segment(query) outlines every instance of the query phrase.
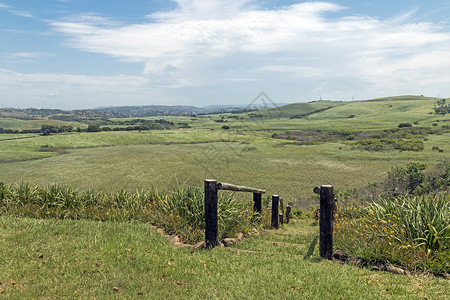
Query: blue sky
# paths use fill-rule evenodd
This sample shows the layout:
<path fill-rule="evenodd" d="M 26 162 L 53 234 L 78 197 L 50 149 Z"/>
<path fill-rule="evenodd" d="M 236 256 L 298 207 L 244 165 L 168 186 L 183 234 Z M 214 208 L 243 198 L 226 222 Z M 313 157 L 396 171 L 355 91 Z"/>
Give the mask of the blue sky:
<path fill-rule="evenodd" d="M 345 0 L 311 2 L 288 0 L 134 0 L 130 1 L 82 0 L 0 0 L 0 104 L 4 107 L 28 107 L 74 109 L 107 106 L 164 104 L 173 105 L 248 104 L 263 90 L 275 102 L 295 102 L 321 99 L 340 100 L 364 99 L 407 94 L 447 97 L 450 93 L 450 2 L 431 0 L 426 1 L 406 0 L 385 1 Z"/>

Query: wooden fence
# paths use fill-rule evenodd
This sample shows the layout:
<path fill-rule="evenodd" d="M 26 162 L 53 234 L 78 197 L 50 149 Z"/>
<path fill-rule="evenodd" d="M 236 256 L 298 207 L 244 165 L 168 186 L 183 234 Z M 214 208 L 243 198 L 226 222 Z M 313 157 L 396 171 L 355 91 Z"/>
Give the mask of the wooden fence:
<path fill-rule="evenodd" d="M 205 195 L 205 241 L 207 249 L 219 245 L 218 236 L 218 228 L 217 205 L 217 194 L 218 190 L 224 190 L 244 192 L 249 192 L 253 193 L 253 209 L 255 214 L 262 214 L 262 196 L 266 191 L 262 189 L 258 189 L 250 187 L 242 186 L 226 183 L 219 183 L 214 179 L 208 179 L 204 181 Z M 279 197 L 275 194 L 273 197 L 273 203 L 276 202 L 276 219 L 275 221 L 272 215 L 272 228 L 278 228 L 278 203 Z"/>
<path fill-rule="evenodd" d="M 218 225 L 217 208 L 218 190 L 226 190 L 244 192 L 252 192 L 253 196 L 254 206 L 253 204 L 254 213 L 262 214 L 262 195 L 266 190 L 226 183 L 219 183 L 214 179 L 208 179 L 204 181 L 205 195 L 205 241 L 207 249 L 219 245 L 218 236 Z M 313 191 L 320 194 L 320 221 L 319 248 L 320 256 L 327 259 L 331 259 L 333 251 L 333 221 L 335 206 L 335 199 L 333 186 L 329 185 L 323 185 L 319 188 L 315 188 Z M 282 198 L 278 195 L 272 195 L 271 228 L 278 229 L 280 224 L 283 224 L 283 213 L 279 213 L 280 201 L 284 213 L 284 208 Z M 289 222 L 291 208 L 288 204 L 286 208 L 286 222 Z"/>

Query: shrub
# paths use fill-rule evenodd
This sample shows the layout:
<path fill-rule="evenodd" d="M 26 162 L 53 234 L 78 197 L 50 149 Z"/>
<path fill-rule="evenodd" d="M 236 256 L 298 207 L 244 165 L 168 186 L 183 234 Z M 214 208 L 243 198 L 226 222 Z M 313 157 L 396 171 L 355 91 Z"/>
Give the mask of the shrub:
<path fill-rule="evenodd" d="M 412 124 L 410 123 L 400 123 L 398 126 L 398 128 L 412 127 Z"/>

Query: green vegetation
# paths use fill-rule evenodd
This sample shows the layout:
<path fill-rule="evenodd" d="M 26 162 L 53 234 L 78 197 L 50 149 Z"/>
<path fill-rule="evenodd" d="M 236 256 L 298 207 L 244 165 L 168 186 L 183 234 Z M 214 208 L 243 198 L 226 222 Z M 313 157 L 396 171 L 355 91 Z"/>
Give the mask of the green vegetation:
<path fill-rule="evenodd" d="M 337 248 L 352 256 L 365 259 L 367 263 L 389 263 L 412 270 L 427 271 L 442 275 L 450 272 L 450 196 L 438 195 L 428 196 L 411 196 L 387 198 L 383 198 L 371 203 L 366 207 L 358 207 L 351 204 L 337 213 L 335 228 L 335 244 Z"/>
<path fill-rule="evenodd" d="M 449 195 L 432 195 L 449 187 L 448 159 L 450 128 L 446 114 L 435 114 L 436 98 L 401 96 L 366 101 L 344 102 L 318 101 L 250 112 L 172 116 L 131 118 L 115 118 L 133 107 L 117 113 L 112 111 L 44 112 L 34 111 L 16 118 L 22 111 L 12 111 L 0 118 L 0 169 L 0 238 L 5 241 L 0 246 L 0 293 L 13 298 L 92 297 L 133 298 L 141 295 L 150 298 L 248 298 L 256 295 L 260 298 L 322 298 L 327 297 L 362 298 L 444 298 L 450 291 L 443 278 L 401 277 L 332 263 L 318 258 L 316 249 L 318 228 L 305 224 L 313 220 L 295 220 L 278 231 L 268 231 L 261 235 L 244 240 L 233 249 L 216 248 L 209 252 L 173 248 L 149 228 L 149 223 L 164 228 L 167 233 L 180 235 L 183 241 L 195 243 L 203 238 L 203 192 L 200 187 L 206 178 L 265 189 L 268 196 L 264 199 L 267 204 L 271 194 L 280 194 L 293 208 L 293 215 L 304 218 L 307 208 L 317 208 L 317 197 L 313 192 L 313 186 L 332 183 L 340 201 L 336 245 L 350 255 L 375 263 L 381 262 L 442 275 L 448 272 L 449 250 L 448 243 Z M 248 194 L 223 192 L 220 199 L 220 237 L 234 236 L 238 230 L 247 233 L 253 228 L 251 198 Z M 267 215 L 263 214 L 263 226 L 267 223 Z M 46 136 L 42 128 L 52 131 Z"/>
<path fill-rule="evenodd" d="M 436 114 L 440 114 L 444 116 L 449 113 L 450 109 L 450 104 L 445 100 L 447 99 L 436 100 L 435 108 L 434 109 Z"/>
<path fill-rule="evenodd" d="M 346 142 L 347 144 L 354 145 L 354 149 L 359 149 L 371 151 L 385 151 L 389 150 L 412 151 L 422 151 L 424 148 L 424 142 L 430 134 L 437 134 L 441 135 L 450 132 L 447 128 L 434 129 L 425 127 L 412 127 L 411 123 L 402 123 L 396 128 L 392 129 L 369 131 L 339 130 L 303 130 L 289 131 L 282 134 L 273 133 L 272 138 L 291 140 L 297 141 L 290 144 L 301 145 L 309 145 L 327 142 Z M 355 144 L 349 141 L 357 141 Z M 408 124 L 411 126 L 406 126 L 403 124 Z"/>
<path fill-rule="evenodd" d="M 210 251 L 194 251 L 187 249 L 175 249 L 160 235 L 144 224 L 133 222 L 99 222 L 83 220 L 41 220 L 0 216 L 0 276 L 1 280 L 0 295 L 8 299 L 71 298 L 90 298 L 133 299 L 138 297 L 153 299 L 224 299 L 268 299 L 272 298 L 295 299 L 299 298 L 312 299 L 336 298 L 353 299 L 445 299 L 450 292 L 449 284 L 445 279 L 419 276 L 402 276 L 333 263 L 318 257 L 317 228 L 308 225 L 302 220 L 285 225 L 284 230 L 272 231 L 243 241 L 232 248 L 216 248 Z"/>
<path fill-rule="evenodd" d="M 24 184 L 17 186 L 8 186 L 0 182 L 0 214 L 18 216 L 40 218 L 75 219 L 89 219 L 101 221 L 124 221 L 135 220 L 152 224 L 165 229 L 168 234 L 175 234 L 181 237 L 184 242 L 196 243 L 202 240 L 204 236 L 204 197 L 203 190 L 195 188 L 180 189 L 174 192 L 164 193 L 158 193 L 154 191 L 143 191 L 133 194 L 123 191 L 112 194 L 91 191 L 81 192 L 73 189 L 56 186 L 42 187 L 32 187 Z M 233 237 L 238 232 L 248 233 L 254 226 L 251 221 L 252 215 L 247 205 L 234 199 L 229 194 L 221 196 L 218 203 L 219 238 Z"/>

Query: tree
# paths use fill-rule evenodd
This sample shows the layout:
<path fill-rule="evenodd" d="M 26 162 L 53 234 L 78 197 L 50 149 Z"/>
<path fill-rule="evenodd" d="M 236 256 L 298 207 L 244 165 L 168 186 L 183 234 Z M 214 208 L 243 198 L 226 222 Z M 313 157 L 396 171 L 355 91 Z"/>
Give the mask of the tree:
<path fill-rule="evenodd" d="M 98 124 L 89 124 L 87 130 L 89 132 L 97 132 L 101 131 L 101 130 Z"/>
<path fill-rule="evenodd" d="M 58 133 L 58 128 L 57 126 L 49 125 L 42 125 L 41 128 L 42 135 L 47 136 L 51 134 L 52 133 Z"/>

